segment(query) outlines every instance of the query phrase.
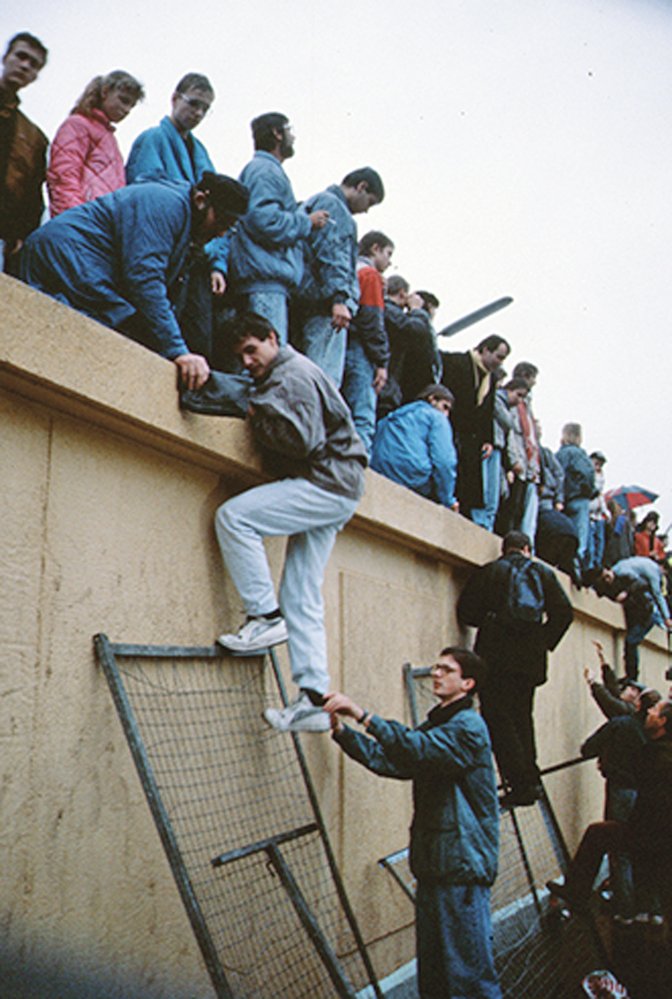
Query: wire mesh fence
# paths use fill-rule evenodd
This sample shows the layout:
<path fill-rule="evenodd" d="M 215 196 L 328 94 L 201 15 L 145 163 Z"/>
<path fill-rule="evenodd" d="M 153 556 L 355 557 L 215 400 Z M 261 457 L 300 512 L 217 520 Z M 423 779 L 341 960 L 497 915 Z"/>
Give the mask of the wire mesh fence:
<path fill-rule="evenodd" d="M 281 705 L 284 694 L 274 655 L 252 658 L 222 658 L 214 649 L 188 650 L 111 645 L 100 635 L 96 644 L 159 831 L 218 996 L 240 999 L 287 997 L 294 999 L 351 995 L 375 979 L 340 881 L 297 738 L 271 730 L 260 717 L 264 707 Z"/>

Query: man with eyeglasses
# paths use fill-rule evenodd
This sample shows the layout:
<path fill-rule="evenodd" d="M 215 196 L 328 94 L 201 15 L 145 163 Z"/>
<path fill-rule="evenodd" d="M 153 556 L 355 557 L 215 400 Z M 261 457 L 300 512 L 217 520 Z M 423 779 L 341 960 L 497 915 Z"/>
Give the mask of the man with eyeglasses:
<path fill-rule="evenodd" d="M 417 880 L 416 905 L 416 931 L 419 999 L 432 999 L 469 996 L 484 999 L 502 999 L 493 960 L 489 891 L 497 873 L 499 814 L 490 742 L 486 725 L 473 707 L 473 695 L 485 676 L 486 664 L 475 654 L 462 648 L 448 647 L 443 649 L 431 670 L 433 691 L 439 702 L 417 730 L 367 711 L 342 692 L 327 694 L 323 707 L 331 716 L 332 736 L 347 755 L 377 775 L 412 781 L 414 807 L 410 845 L 410 867 Z M 342 717 L 352 719 L 365 730 L 362 733 L 343 725 Z"/>
<path fill-rule="evenodd" d="M 37 38 L 26 32 L 21 32 L 10 39 L 3 57 L 0 72 L 0 269 L 15 274 L 19 250 L 23 241 L 39 224 L 43 210 L 42 186 L 45 179 L 47 139 L 40 129 L 19 110 L 20 100 L 17 92 L 34 82 L 47 61 L 47 50 Z"/>
<path fill-rule="evenodd" d="M 133 143 L 126 166 L 126 177 L 129 184 L 151 180 L 158 181 L 184 182 L 190 186 L 198 184 L 205 172 L 216 172 L 206 148 L 192 133 L 209 111 L 215 99 L 214 89 L 206 76 L 193 72 L 187 74 L 179 81 L 171 99 L 171 114 L 163 118 L 160 124 L 141 133 Z M 228 261 L 228 244 L 226 240 L 214 239 L 201 250 L 193 249 L 188 278 L 175 305 L 184 336 L 191 351 L 212 361 L 212 334 L 213 316 L 211 295 L 222 296 L 225 292 Z"/>
<path fill-rule="evenodd" d="M 265 113 L 255 118 L 251 124 L 255 152 L 253 158 L 244 168 L 239 179 L 250 191 L 249 211 L 237 227 L 231 238 L 229 279 L 232 287 L 243 299 L 243 309 L 261 315 L 271 323 L 282 346 L 288 341 L 288 301 L 290 294 L 299 287 L 303 274 L 303 242 L 314 229 L 322 229 L 327 223 L 330 214 L 322 209 L 308 214 L 297 205 L 290 181 L 282 164 L 294 155 L 295 135 L 287 117 L 279 113 Z"/>

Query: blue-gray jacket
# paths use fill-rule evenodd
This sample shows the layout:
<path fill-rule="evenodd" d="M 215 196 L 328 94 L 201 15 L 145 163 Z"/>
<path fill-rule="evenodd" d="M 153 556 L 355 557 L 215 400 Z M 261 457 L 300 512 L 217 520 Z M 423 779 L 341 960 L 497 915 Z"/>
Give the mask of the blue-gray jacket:
<path fill-rule="evenodd" d="M 346 727 L 333 737 L 350 757 L 380 776 L 413 780 L 414 813 L 411 827 L 410 866 L 417 879 L 438 878 L 449 884 L 490 886 L 497 873 L 499 830 L 499 811 L 489 735 L 484 721 L 474 709 L 471 698 L 465 697 L 445 707 L 437 706 L 429 714 L 425 722 L 413 730 L 396 721 L 388 721 L 374 715 L 368 724 L 368 736 Z"/>
<path fill-rule="evenodd" d="M 148 183 L 128 186 L 60 214 L 32 233 L 25 243 L 20 260 L 20 277 L 28 284 L 114 329 L 135 313 L 140 313 L 151 335 L 150 348 L 171 359 L 188 352 L 170 302 L 168 290 L 185 263 L 190 242 L 192 221 L 191 189 L 185 185 Z"/>
<path fill-rule="evenodd" d="M 580 446 L 573 444 L 563 444 L 555 455 L 564 471 L 564 499 L 566 503 L 578 498 L 591 499 L 595 494 L 595 473 L 593 464 L 585 450 Z"/>
<path fill-rule="evenodd" d="M 420 400 L 403 406 L 395 410 L 377 424 L 371 459 L 371 469 L 424 496 L 437 501 L 447 507 L 452 507 L 455 502 L 455 488 L 457 473 L 457 454 L 454 444 L 451 424 L 446 416 L 426 401 Z"/>
<path fill-rule="evenodd" d="M 191 155 L 186 141 L 180 134 L 169 116 L 164 116 L 159 125 L 143 131 L 133 142 L 126 166 L 126 178 L 128 184 L 146 181 L 182 182 L 194 187 L 201 179 L 204 172 L 216 172 L 212 162 L 203 144 L 189 132 Z M 205 249 L 212 267 L 226 274 L 228 258 L 228 237 L 219 237 L 206 245 Z"/>
<path fill-rule="evenodd" d="M 311 233 L 311 222 L 306 212 L 298 207 L 289 179 L 277 158 L 266 151 L 257 151 L 243 170 L 239 179 L 249 189 L 249 205 L 247 214 L 240 220 L 231 239 L 229 263 L 229 277 L 236 291 L 247 292 L 258 290 L 290 291 L 299 286 L 303 275 L 303 241 Z"/>
<path fill-rule="evenodd" d="M 304 307 L 310 312 L 328 314 L 334 302 L 345 304 L 354 316 L 357 311 L 359 300 L 359 285 L 357 277 L 357 227 L 340 185 L 332 185 L 323 192 L 310 199 L 304 206 L 308 214 L 320 209 L 328 211 L 331 218 L 322 229 L 313 229 L 304 243 L 304 276 L 298 293 Z"/>

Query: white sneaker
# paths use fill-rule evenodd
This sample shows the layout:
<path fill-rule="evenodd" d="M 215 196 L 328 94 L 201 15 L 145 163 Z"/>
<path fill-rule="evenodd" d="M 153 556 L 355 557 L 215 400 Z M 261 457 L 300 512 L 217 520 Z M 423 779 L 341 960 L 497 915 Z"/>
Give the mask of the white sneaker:
<path fill-rule="evenodd" d="M 303 693 L 293 702 L 283 709 L 268 708 L 264 711 L 263 715 L 268 724 L 280 731 L 302 732 L 326 732 L 330 730 L 330 719 L 327 712 L 312 704 L 307 694 Z"/>
<path fill-rule="evenodd" d="M 245 654 L 257 652 L 286 641 L 288 636 L 286 624 L 283 617 L 273 619 L 257 618 L 249 618 L 237 634 L 223 634 L 218 637 L 217 643 L 228 650 Z"/>

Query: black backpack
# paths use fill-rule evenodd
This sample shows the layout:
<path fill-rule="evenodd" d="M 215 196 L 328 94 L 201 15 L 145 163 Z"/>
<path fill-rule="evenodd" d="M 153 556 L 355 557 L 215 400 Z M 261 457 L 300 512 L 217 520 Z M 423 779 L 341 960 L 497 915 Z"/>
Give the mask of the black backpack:
<path fill-rule="evenodd" d="M 498 618 L 514 630 L 525 631 L 543 623 L 545 607 L 545 598 L 541 574 L 538 567 L 531 560 L 527 559 L 522 562 L 518 561 L 509 563 L 507 577 L 503 584 L 507 588 Z"/>

